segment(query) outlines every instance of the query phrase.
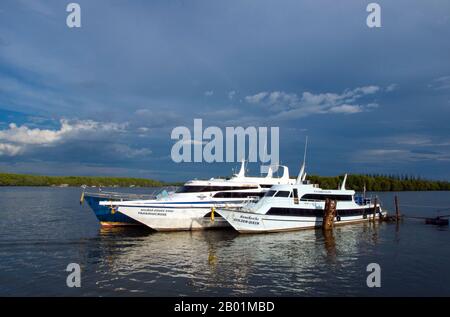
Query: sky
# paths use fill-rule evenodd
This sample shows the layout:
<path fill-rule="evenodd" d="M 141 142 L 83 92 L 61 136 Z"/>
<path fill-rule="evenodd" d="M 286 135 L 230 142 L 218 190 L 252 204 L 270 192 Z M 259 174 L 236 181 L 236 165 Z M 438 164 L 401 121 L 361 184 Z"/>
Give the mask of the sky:
<path fill-rule="evenodd" d="M 381 28 L 369 28 L 366 23 L 368 1 L 232 0 L 77 1 L 81 9 L 81 28 L 69 28 L 66 24 L 68 0 L 1 0 L 0 5 L 0 172 L 58 175 L 96 175 L 141 177 L 172 181 L 228 175 L 239 163 L 175 163 L 171 157 L 171 150 L 176 141 L 171 139 L 171 131 L 180 125 L 193 129 L 194 118 L 202 118 L 204 127 L 279 127 L 279 153 L 281 163 L 289 166 L 292 176 L 297 173 L 302 159 L 305 139 L 308 135 L 307 170 L 308 174 L 335 175 L 346 173 L 407 174 L 450 181 L 450 1 L 420 0 L 377 1 L 381 8 Z M 249 174 L 259 174 L 259 163 L 248 164 Z"/>

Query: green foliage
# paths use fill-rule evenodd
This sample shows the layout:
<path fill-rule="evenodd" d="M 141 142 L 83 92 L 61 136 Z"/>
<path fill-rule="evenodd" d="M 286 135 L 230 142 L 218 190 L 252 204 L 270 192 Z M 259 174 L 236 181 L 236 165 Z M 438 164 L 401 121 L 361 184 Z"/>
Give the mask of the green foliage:
<path fill-rule="evenodd" d="M 110 177 L 101 177 L 79 176 L 48 176 L 30 175 L 18 174 L 0 173 L 0 186 L 59 186 L 63 185 L 72 186 L 82 186 L 80 185 L 111 187 L 113 186 L 124 187 L 134 186 L 139 187 L 153 187 L 162 186 L 168 184 L 156 180 L 136 178 Z"/>
<path fill-rule="evenodd" d="M 84 185 L 91 186 L 114 187 L 112 186 L 125 187 L 133 186 L 140 187 L 155 187 L 167 185 L 183 185 L 180 183 L 165 183 L 157 180 L 137 178 L 111 177 L 70 176 L 45 176 L 18 174 L 0 173 L 0 186 L 60 186 L 65 184 L 68 186 L 79 186 Z M 352 189 L 358 191 L 362 191 L 365 185 L 367 191 L 421 191 L 450 190 L 450 182 L 425 180 L 418 177 L 408 176 L 399 176 L 391 175 L 387 176 L 379 175 L 348 175 L 346 188 Z M 343 180 L 343 175 L 331 177 L 317 176 L 313 175 L 307 177 L 307 179 L 325 189 L 337 189 L 339 185 Z"/>
<path fill-rule="evenodd" d="M 346 186 L 346 188 L 352 189 L 356 191 L 363 191 L 364 185 L 365 185 L 367 191 L 421 191 L 450 190 L 450 182 L 442 181 L 433 181 L 407 175 L 403 176 L 389 175 L 348 175 Z M 325 189 L 337 189 L 339 185 L 343 180 L 344 176 L 329 177 L 317 176 L 313 175 L 307 177 L 307 179 Z"/>

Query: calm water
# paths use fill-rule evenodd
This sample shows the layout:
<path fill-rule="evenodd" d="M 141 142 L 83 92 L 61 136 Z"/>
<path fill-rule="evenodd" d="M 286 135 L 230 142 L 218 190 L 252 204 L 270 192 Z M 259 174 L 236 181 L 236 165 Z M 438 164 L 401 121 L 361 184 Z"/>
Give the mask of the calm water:
<path fill-rule="evenodd" d="M 424 224 L 420 221 L 409 219 L 399 226 L 395 224 L 358 224 L 335 228 L 332 236 L 325 238 L 320 230 L 258 235 L 240 235 L 231 230 L 197 232 L 155 233 L 145 229 L 101 229 L 89 207 L 79 205 L 80 188 L 0 188 L 0 296 L 167 296 L 186 295 L 209 296 L 322 296 L 326 295 L 401 296 L 450 296 L 450 233 L 448 227 L 441 228 Z M 404 211 L 411 215 L 435 215 L 434 209 L 416 205 L 450 207 L 450 192 L 403 192 L 399 194 L 401 204 L 417 206 L 403 206 Z M 73 261 L 82 266 L 82 288 L 68 288 L 66 284 L 66 266 Z M 373 261 L 381 265 L 381 288 L 373 289 L 366 287 L 366 266 Z M 386 208 L 392 210 L 393 193 L 378 193 Z"/>

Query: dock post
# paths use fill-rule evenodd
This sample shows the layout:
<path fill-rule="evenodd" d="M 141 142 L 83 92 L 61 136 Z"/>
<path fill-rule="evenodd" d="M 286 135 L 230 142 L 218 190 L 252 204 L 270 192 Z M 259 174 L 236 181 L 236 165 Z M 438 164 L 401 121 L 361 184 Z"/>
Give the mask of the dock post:
<path fill-rule="evenodd" d="M 336 215 L 336 201 L 327 198 L 325 202 L 325 207 L 323 216 L 322 227 L 323 230 L 329 230 L 333 228 L 335 215 Z"/>
<path fill-rule="evenodd" d="M 373 218 L 374 223 L 376 219 L 377 205 L 378 204 L 377 197 L 375 197 L 374 202 L 373 217 Z"/>
<path fill-rule="evenodd" d="M 396 194 L 394 198 L 396 213 L 396 221 L 398 222 L 400 219 L 400 212 L 398 200 L 398 196 Z"/>

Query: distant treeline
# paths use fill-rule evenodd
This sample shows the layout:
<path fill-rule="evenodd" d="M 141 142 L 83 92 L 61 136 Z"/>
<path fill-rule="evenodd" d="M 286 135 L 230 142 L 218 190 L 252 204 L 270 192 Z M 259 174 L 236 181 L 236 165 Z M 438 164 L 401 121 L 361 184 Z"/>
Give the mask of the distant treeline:
<path fill-rule="evenodd" d="M 101 177 L 79 176 L 46 176 L 30 175 L 18 174 L 0 173 L 0 186 L 80 186 L 85 185 L 90 186 L 113 187 L 111 186 L 126 187 L 134 186 L 139 187 L 155 187 L 169 185 L 160 181 L 150 179 L 134 178 L 112 177 Z"/>
<path fill-rule="evenodd" d="M 182 183 L 167 183 L 156 180 L 139 178 L 109 177 L 73 176 L 45 176 L 18 174 L 0 173 L 0 186 L 80 186 L 84 185 L 102 187 L 128 187 L 132 186 L 141 187 L 155 187 L 171 185 L 182 185 Z M 420 191 L 443 190 L 450 190 L 450 182 L 425 180 L 418 177 L 406 176 L 382 175 L 348 175 L 346 188 L 362 192 L 365 185 L 367 191 Z M 336 189 L 342 182 L 344 176 L 327 177 L 311 175 L 306 178 L 313 183 L 318 184 L 325 189 Z"/>
<path fill-rule="evenodd" d="M 363 191 L 365 185 L 367 191 L 429 191 L 450 190 L 450 182 L 442 181 L 435 181 L 423 179 L 419 177 L 410 176 L 384 175 L 373 174 L 371 175 L 348 175 L 346 185 L 346 189 L 352 189 L 356 191 Z M 313 176 L 307 176 L 307 179 L 325 189 L 336 189 L 342 183 L 344 176 L 327 177 L 311 175 Z"/>

